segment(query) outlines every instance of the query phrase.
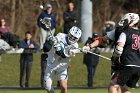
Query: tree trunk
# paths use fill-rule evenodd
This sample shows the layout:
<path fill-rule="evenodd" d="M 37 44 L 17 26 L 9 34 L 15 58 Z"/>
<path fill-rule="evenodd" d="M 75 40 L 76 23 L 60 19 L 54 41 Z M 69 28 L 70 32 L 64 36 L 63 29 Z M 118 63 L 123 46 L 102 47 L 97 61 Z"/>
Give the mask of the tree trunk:
<path fill-rule="evenodd" d="M 19 1 L 18 5 L 19 9 L 18 14 L 17 18 L 18 16 L 17 24 L 17 28 L 15 33 L 17 34 L 21 33 L 21 31 L 25 29 L 22 29 L 23 25 L 24 17 L 24 11 L 27 11 L 25 10 L 24 9 L 24 2 L 23 1 L 25 0 L 19 0 L 18 3 Z"/>
<path fill-rule="evenodd" d="M 11 3 L 11 17 L 10 26 L 12 33 L 15 29 L 15 15 L 16 11 L 15 13 L 16 0 L 11 0 L 10 5 Z"/>
<path fill-rule="evenodd" d="M 59 23 L 58 23 L 61 28 L 63 25 L 63 10 L 60 4 L 60 1 L 58 0 L 56 0 L 57 5 L 58 9 L 59 22 L 58 20 Z M 62 2 L 61 1 L 61 3 L 62 3 Z"/>

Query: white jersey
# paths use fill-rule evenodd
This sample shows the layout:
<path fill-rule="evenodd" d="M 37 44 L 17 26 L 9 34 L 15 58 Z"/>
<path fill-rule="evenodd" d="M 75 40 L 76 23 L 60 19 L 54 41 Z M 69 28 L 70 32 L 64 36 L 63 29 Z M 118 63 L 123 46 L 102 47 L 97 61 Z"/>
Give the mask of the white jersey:
<path fill-rule="evenodd" d="M 70 57 L 63 58 L 57 54 L 55 52 L 57 51 L 53 48 L 48 52 L 47 65 L 50 69 L 60 71 L 60 72 L 68 68 L 69 60 L 70 62 Z M 67 49 L 78 48 L 78 43 L 77 42 L 73 44 L 69 45 L 67 39 L 67 35 L 63 33 L 58 33 L 55 37 L 57 38 L 58 42 L 63 43 L 66 50 Z"/>

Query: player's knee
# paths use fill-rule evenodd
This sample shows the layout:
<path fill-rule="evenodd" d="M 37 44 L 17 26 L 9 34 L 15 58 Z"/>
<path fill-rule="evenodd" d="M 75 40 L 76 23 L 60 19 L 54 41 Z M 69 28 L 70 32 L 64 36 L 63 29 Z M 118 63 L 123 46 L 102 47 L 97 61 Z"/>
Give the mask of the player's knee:
<path fill-rule="evenodd" d="M 48 93 L 54 93 L 54 88 L 49 86 L 45 86 L 45 90 L 46 89 Z"/>
<path fill-rule="evenodd" d="M 65 91 L 67 90 L 67 80 L 62 80 L 60 81 L 61 89 Z"/>
<path fill-rule="evenodd" d="M 67 86 L 63 86 L 62 84 L 61 89 L 65 91 L 67 90 Z"/>
<path fill-rule="evenodd" d="M 52 90 L 51 89 L 51 86 L 47 86 L 45 83 L 44 88 L 48 91 Z"/>
<path fill-rule="evenodd" d="M 110 92 L 111 91 L 117 90 L 121 87 L 119 85 L 115 84 L 110 84 L 109 87 Z"/>
<path fill-rule="evenodd" d="M 44 80 L 44 88 L 48 91 L 52 90 L 51 89 L 51 85 L 50 84 L 46 84 L 48 83 Z"/>

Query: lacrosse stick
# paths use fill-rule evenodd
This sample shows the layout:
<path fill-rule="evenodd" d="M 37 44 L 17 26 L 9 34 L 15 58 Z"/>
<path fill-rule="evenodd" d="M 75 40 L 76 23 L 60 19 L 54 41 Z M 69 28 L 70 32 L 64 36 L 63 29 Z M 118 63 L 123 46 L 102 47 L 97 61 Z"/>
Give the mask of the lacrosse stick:
<path fill-rule="evenodd" d="M 112 59 L 109 58 L 96 53 L 90 51 L 86 52 L 94 55 L 96 55 L 105 59 L 110 60 Z"/>
<path fill-rule="evenodd" d="M 50 34 L 48 36 L 52 38 L 55 38 L 51 30 L 51 18 L 47 17 L 43 17 L 45 18 L 41 19 L 41 23 L 45 25 L 47 29 L 47 32 Z M 47 38 L 48 40 L 48 37 Z"/>
<path fill-rule="evenodd" d="M 112 60 L 109 58 L 96 53 L 89 51 L 86 52 L 89 53 L 103 58 L 108 60 Z M 82 49 L 80 48 L 75 48 L 81 51 L 78 52 L 76 53 L 85 53 L 83 52 L 82 51 Z"/>

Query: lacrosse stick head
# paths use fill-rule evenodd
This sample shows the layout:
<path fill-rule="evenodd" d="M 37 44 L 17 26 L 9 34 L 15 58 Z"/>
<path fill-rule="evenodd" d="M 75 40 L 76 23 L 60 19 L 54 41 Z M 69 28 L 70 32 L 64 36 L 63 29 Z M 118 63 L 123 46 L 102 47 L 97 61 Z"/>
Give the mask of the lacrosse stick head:
<path fill-rule="evenodd" d="M 49 29 L 51 28 L 51 18 L 47 17 L 44 17 L 42 21 L 42 24 L 44 24 L 48 30 Z"/>

